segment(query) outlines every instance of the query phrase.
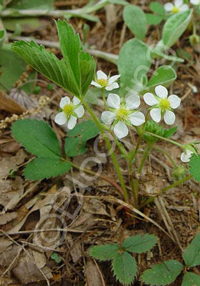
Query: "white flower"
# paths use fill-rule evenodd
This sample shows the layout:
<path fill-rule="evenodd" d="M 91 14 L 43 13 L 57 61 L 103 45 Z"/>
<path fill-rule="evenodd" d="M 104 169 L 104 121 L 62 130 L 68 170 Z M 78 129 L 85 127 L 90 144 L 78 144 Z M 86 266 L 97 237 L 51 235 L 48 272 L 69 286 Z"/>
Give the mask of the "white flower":
<path fill-rule="evenodd" d="M 91 82 L 91 84 L 98 88 L 104 88 L 108 91 L 119 88 L 119 84 L 116 82 L 120 76 L 121 75 L 117 75 L 110 77 L 109 77 L 103 72 L 99 70 L 98 72 L 97 70 L 97 75 L 96 80 Z"/>
<path fill-rule="evenodd" d="M 135 125 L 133 126 L 138 126 L 142 125 L 145 121 L 145 117 L 143 113 L 133 110 L 139 107 L 140 103 L 140 97 L 137 95 L 129 95 L 125 100 L 121 100 L 121 98 L 116 94 L 109 94 L 107 100 L 107 105 L 110 109 L 110 111 L 104 111 L 101 116 L 101 120 L 107 125 L 109 125 L 113 124 L 113 130 L 115 134 L 119 139 L 123 138 L 128 135 L 128 129 L 127 124 L 128 126 Z"/>
<path fill-rule="evenodd" d="M 184 4 L 183 0 L 175 0 L 174 3 L 175 4 L 173 4 L 169 2 L 164 5 L 164 8 L 166 12 L 175 14 L 176 13 L 185 11 L 189 9 L 189 6 L 186 4 Z"/>
<path fill-rule="evenodd" d="M 186 163 L 189 162 L 191 157 L 193 153 L 191 150 L 187 149 L 181 154 L 181 158 L 180 156 L 182 162 Z"/>
<path fill-rule="evenodd" d="M 200 5 L 200 0 L 190 0 L 190 3 L 194 5 Z"/>
<path fill-rule="evenodd" d="M 170 95 L 168 98 L 168 91 L 164 86 L 160 85 L 155 88 L 155 95 L 151 93 L 148 93 L 144 94 L 144 99 L 145 103 L 151 106 L 152 106 L 150 113 L 151 118 L 157 123 L 161 121 L 162 114 L 163 116 L 164 114 L 164 120 L 166 124 L 171 125 L 175 122 L 175 114 L 170 110 L 178 108 L 180 105 L 181 99 L 176 95 Z"/>
<path fill-rule="evenodd" d="M 80 101 L 78 98 L 74 97 L 72 101 L 73 102 L 71 102 L 69 97 L 65 96 L 67 97 L 62 98 L 60 102 L 60 107 L 62 110 L 62 112 L 58 113 L 55 117 L 55 122 L 60 125 L 67 124 L 68 129 L 73 129 L 75 126 L 77 122 L 77 118 L 81 118 L 84 114 L 84 109 L 82 105 L 80 105 Z"/>

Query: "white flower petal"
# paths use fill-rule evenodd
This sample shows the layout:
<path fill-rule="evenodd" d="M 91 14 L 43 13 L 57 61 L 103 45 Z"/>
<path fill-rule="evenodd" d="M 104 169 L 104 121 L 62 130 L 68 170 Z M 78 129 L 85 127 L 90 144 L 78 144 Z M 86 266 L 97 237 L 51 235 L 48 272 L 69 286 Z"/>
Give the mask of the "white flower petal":
<path fill-rule="evenodd" d="M 76 97 L 74 95 L 73 101 L 72 99 L 73 105 L 78 105 L 80 102 L 80 100 Z"/>
<path fill-rule="evenodd" d="M 178 8 L 182 6 L 183 4 L 183 0 L 175 0 L 174 3 L 175 3 L 175 7 L 179 7 Z"/>
<path fill-rule="evenodd" d="M 92 81 L 91 84 L 92 85 L 98 88 L 102 88 L 102 86 L 96 82 L 94 81 Z"/>
<path fill-rule="evenodd" d="M 175 120 L 175 116 L 174 112 L 173 112 L 169 110 L 167 110 L 164 115 L 164 120 L 167 125 L 171 125 L 174 124 Z"/>
<path fill-rule="evenodd" d="M 160 85 L 156 87 L 155 90 L 156 95 L 161 98 L 167 98 L 168 92 L 168 91 L 164 86 Z"/>
<path fill-rule="evenodd" d="M 119 79 L 120 75 L 117 75 L 110 77 L 108 81 L 109 86 L 110 85 L 115 82 Z"/>
<path fill-rule="evenodd" d="M 166 3 L 164 6 L 165 11 L 167 12 L 171 12 L 174 6 L 172 3 Z"/>
<path fill-rule="evenodd" d="M 121 101 L 120 97 L 116 94 L 113 94 L 111 92 L 108 96 L 107 101 L 107 105 L 112 108 L 117 109 L 121 108 L 120 107 L 120 103 Z"/>
<path fill-rule="evenodd" d="M 81 105 L 74 110 L 74 111 L 78 117 L 79 118 L 81 118 L 84 114 L 85 111 L 82 105 Z"/>
<path fill-rule="evenodd" d="M 185 11 L 189 9 L 189 6 L 187 4 L 183 4 L 180 8 L 180 12 L 181 12 Z"/>
<path fill-rule="evenodd" d="M 191 157 L 193 153 L 193 152 L 187 149 L 186 151 L 181 154 L 181 161 L 185 163 L 189 162 Z"/>
<path fill-rule="evenodd" d="M 194 5 L 200 5 L 200 0 L 190 0 L 190 3 Z"/>
<path fill-rule="evenodd" d="M 111 91 L 111 90 L 119 88 L 119 84 L 115 82 L 113 83 L 110 85 L 109 85 L 105 88 L 107 91 Z"/>
<path fill-rule="evenodd" d="M 55 117 L 55 121 L 58 125 L 62 125 L 66 123 L 67 121 L 67 117 L 65 113 L 63 112 L 58 113 Z"/>
<path fill-rule="evenodd" d="M 180 106 L 181 100 L 177 95 L 170 95 L 168 98 L 168 99 L 170 103 L 170 107 L 174 109 L 178 108 Z"/>
<path fill-rule="evenodd" d="M 145 117 L 143 113 L 138 111 L 135 112 L 129 115 L 129 119 L 130 119 L 132 125 L 137 126 L 138 126 L 142 125 L 145 121 Z"/>
<path fill-rule="evenodd" d="M 158 123 L 159 121 L 160 123 L 161 117 L 161 109 L 159 108 L 152 108 L 154 109 L 150 110 L 150 115 L 154 121 Z"/>
<path fill-rule="evenodd" d="M 97 72 L 97 80 L 102 79 L 108 80 L 106 79 L 108 78 L 106 74 L 100 70 L 98 71 Z"/>
<path fill-rule="evenodd" d="M 145 103 L 151 106 L 158 104 L 158 101 L 152 93 L 147 93 L 145 94 L 144 94 L 143 98 L 145 102 Z"/>
<path fill-rule="evenodd" d="M 114 120 L 116 116 L 116 114 L 112 112 L 108 111 L 104 111 L 101 116 L 101 120 L 107 125 L 113 124 L 112 123 Z"/>
<path fill-rule="evenodd" d="M 114 132 L 117 138 L 118 137 L 120 139 L 126 137 L 128 134 L 128 129 L 126 125 L 123 121 L 121 121 L 117 123 L 114 128 Z"/>
<path fill-rule="evenodd" d="M 135 109 L 139 107 L 140 105 L 140 99 L 139 95 L 135 95 L 137 94 L 133 95 L 129 95 L 128 98 L 127 96 L 125 100 L 126 104 L 126 109 L 129 110 Z"/>
<path fill-rule="evenodd" d="M 62 108 L 63 109 L 65 105 L 71 104 L 70 103 L 70 98 L 66 96 L 67 97 L 62 98 L 60 102 L 60 108 Z"/>
<path fill-rule="evenodd" d="M 77 118 L 75 116 L 71 116 L 69 119 L 69 120 L 67 124 L 68 129 L 70 129 L 70 130 L 74 128 L 77 122 Z"/>

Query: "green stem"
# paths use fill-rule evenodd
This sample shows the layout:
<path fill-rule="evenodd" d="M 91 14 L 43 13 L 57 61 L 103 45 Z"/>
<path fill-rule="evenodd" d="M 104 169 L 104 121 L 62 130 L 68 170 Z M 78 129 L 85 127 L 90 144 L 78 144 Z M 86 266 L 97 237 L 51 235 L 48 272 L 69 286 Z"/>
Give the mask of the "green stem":
<path fill-rule="evenodd" d="M 177 164 L 175 162 L 168 153 L 169 152 L 167 152 L 164 150 L 156 146 L 155 146 L 152 148 L 162 153 L 168 158 L 175 168 L 177 168 Z"/>
<path fill-rule="evenodd" d="M 115 152 L 111 152 L 110 154 L 119 179 L 121 187 L 122 188 L 125 201 L 127 202 L 129 201 L 128 194 L 128 193 L 125 186 L 124 179 L 119 166 L 118 161 L 114 153 Z M 92 111 L 88 104 L 82 99 L 81 100 L 82 102 L 85 107 L 99 129 L 103 136 L 107 146 L 108 150 L 110 151 L 112 147 L 110 142 L 105 133 L 104 129 L 98 119 Z"/>
<path fill-rule="evenodd" d="M 156 196 L 158 196 L 162 193 L 164 193 L 169 190 L 182 184 L 189 180 L 194 176 L 191 175 L 189 175 L 184 178 L 175 182 L 172 184 L 160 190 L 160 191 L 157 195 L 150 198 L 145 202 L 141 205 L 140 204 L 140 208 L 141 208 L 147 205 L 153 201 L 156 200 L 154 199 L 158 197 Z"/>
<path fill-rule="evenodd" d="M 142 172 L 142 170 L 146 161 L 147 158 L 152 147 L 152 145 L 148 145 L 148 146 L 145 151 L 143 155 L 143 157 L 138 170 L 139 174 L 143 173 Z"/>
<path fill-rule="evenodd" d="M 176 142 L 172 140 L 158 135 L 147 131 L 145 131 L 144 134 L 147 134 L 155 137 L 168 142 L 173 144 L 181 148 L 182 148 L 182 144 Z"/>

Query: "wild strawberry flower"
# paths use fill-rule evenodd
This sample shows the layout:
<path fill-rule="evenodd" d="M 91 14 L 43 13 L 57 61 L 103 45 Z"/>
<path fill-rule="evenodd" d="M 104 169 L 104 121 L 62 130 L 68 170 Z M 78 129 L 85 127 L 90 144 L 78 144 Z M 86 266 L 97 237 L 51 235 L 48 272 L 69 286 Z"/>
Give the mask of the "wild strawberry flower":
<path fill-rule="evenodd" d="M 190 3 L 194 5 L 200 5 L 200 0 L 190 0 Z"/>
<path fill-rule="evenodd" d="M 105 125 L 112 125 L 113 130 L 116 137 L 120 139 L 123 138 L 128 135 L 128 127 L 126 126 L 138 126 L 142 125 L 145 121 L 145 117 L 143 113 L 135 110 L 135 109 L 139 107 L 140 103 L 140 97 L 137 95 L 130 95 L 123 100 L 116 94 L 109 93 L 107 100 L 107 105 L 110 110 L 108 111 L 104 111 L 101 116 L 101 119 Z"/>
<path fill-rule="evenodd" d="M 190 161 L 191 157 L 193 154 L 197 154 L 197 152 L 194 147 L 193 147 L 190 145 L 185 145 L 183 149 L 183 151 L 180 158 L 182 162 L 186 163 Z"/>
<path fill-rule="evenodd" d="M 176 109 L 180 106 L 181 100 L 177 95 L 170 95 L 168 98 L 168 91 L 164 86 L 160 85 L 155 88 L 155 95 L 151 93 L 146 93 L 143 98 L 144 98 L 145 103 L 151 106 L 150 115 L 153 120 L 157 123 L 161 121 L 161 118 L 164 114 L 164 120 L 166 124 L 171 125 L 175 122 L 175 115 L 172 109 Z"/>
<path fill-rule="evenodd" d="M 174 3 L 175 4 L 173 4 L 169 2 L 164 5 L 164 8 L 167 13 L 171 13 L 176 14 L 176 13 L 185 11 L 189 9 L 189 7 L 186 3 L 185 5 L 183 0 L 175 0 Z"/>
<path fill-rule="evenodd" d="M 108 91 L 113 91 L 111 90 L 119 88 L 119 84 L 116 81 L 119 79 L 120 75 L 116 75 L 111 77 L 108 76 L 103 72 L 99 70 L 97 73 L 96 80 L 91 82 L 92 85 L 98 88 L 104 89 Z"/>
<path fill-rule="evenodd" d="M 62 98 L 60 102 L 60 108 L 63 110 L 55 116 L 55 122 L 60 125 L 62 125 L 67 124 L 67 128 L 69 129 L 73 129 L 75 126 L 77 122 L 77 118 L 81 118 L 84 114 L 84 109 L 82 105 L 81 106 L 80 101 L 78 98 L 74 97 L 72 101 L 71 101 L 69 97 L 65 96 L 67 97 Z"/>

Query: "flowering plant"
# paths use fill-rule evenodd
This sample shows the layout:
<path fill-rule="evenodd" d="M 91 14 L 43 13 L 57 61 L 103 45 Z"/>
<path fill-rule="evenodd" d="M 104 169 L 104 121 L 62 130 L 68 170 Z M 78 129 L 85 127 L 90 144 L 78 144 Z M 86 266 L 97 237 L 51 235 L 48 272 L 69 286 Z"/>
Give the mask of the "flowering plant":
<path fill-rule="evenodd" d="M 34 42 L 28 43 L 21 41 L 13 44 L 12 49 L 35 69 L 69 93 L 60 100 L 60 112 L 55 114 L 55 122 L 67 131 L 64 144 L 61 152 L 59 141 L 53 129 L 46 122 L 28 119 L 20 120 L 13 124 L 12 131 L 15 138 L 30 152 L 37 157 L 27 164 L 24 173 L 27 179 L 36 180 L 54 177 L 66 173 L 73 168 L 79 169 L 84 174 L 88 173 L 93 175 L 94 181 L 99 175 L 103 179 L 113 184 L 126 203 L 132 203 L 134 208 L 139 210 L 157 198 L 158 194 L 182 184 L 193 177 L 200 182 L 198 169 L 200 158 L 195 147 L 197 142 L 183 144 L 172 138 L 177 128 L 165 129 L 166 125 L 176 124 L 174 109 L 180 108 L 181 100 L 181 95 L 172 94 L 168 96 L 168 87 L 176 78 L 176 72 L 170 65 L 159 66 L 157 70 L 153 72 L 150 68 L 156 56 L 161 55 L 164 47 L 160 43 L 156 49 L 150 48 L 138 38 L 131 39 L 124 44 L 120 51 L 118 62 L 119 75 L 108 76 L 102 71 L 98 71 L 95 76 L 96 64 L 92 56 L 83 50 L 78 35 L 74 32 L 73 28 L 64 21 L 58 20 L 57 25 L 61 50 L 64 60 L 59 60 L 52 52 L 47 52 L 43 46 L 39 46 Z M 140 187 L 146 171 L 145 166 L 152 152 L 159 152 L 160 156 L 167 156 L 174 171 L 180 170 L 181 161 L 190 164 L 190 171 L 185 166 L 181 171 L 181 177 L 176 173 L 176 180 L 158 192 L 150 195 L 147 191 L 144 197 L 140 192 Z M 84 163 L 78 167 L 72 158 L 86 153 L 87 141 L 100 135 L 101 135 L 108 149 L 108 154 L 111 158 L 116 171 L 115 182 L 109 178 L 99 174 L 102 168 L 96 173 L 84 167 Z M 125 284 L 131 284 L 137 272 L 137 265 L 129 252 L 137 253 L 135 245 L 139 238 L 134 238 L 125 241 L 124 249 L 117 245 L 111 246 L 112 251 L 106 254 L 107 246 L 104 250 L 103 260 L 113 260 L 113 268 L 118 279 Z M 176 25 L 181 25 L 175 34 L 172 26 L 169 30 L 169 23 L 165 26 L 161 42 L 171 47 L 187 26 L 191 16 L 191 11 L 185 11 L 173 16 Z M 101 91 L 100 106 L 100 114 L 88 103 L 87 97 L 91 84 L 93 92 L 97 89 Z M 159 147 L 161 140 L 180 148 L 180 158 L 178 162 L 171 155 L 169 151 Z M 146 240 L 146 249 L 142 244 L 139 253 L 147 251 L 156 244 L 155 238 L 151 237 L 152 241 Z M 120 272 L 118 260 L 125 264 L 128 274 Z M 122 169 L 122 165 L 117 156 L 119 152 L 127 173 L 125 177 Z M 183 22 L 176 18 L 178 14 L 183 18 Z M 126 144 L 129 138 L 133 139 L 131 144 Z M 135 271 L 130 270 L 127 265 L 131 265 Z M 90 117 L 88 121 L 83 121 L 86 116 Z M 152 77 L 146 77 L 151 70 Z M 96 158 L 96 165 L 102 165 Z M 138 31 L 133 30 L 139 38 Z M 163 117 L 164 123 L 160 123 Z"/>

